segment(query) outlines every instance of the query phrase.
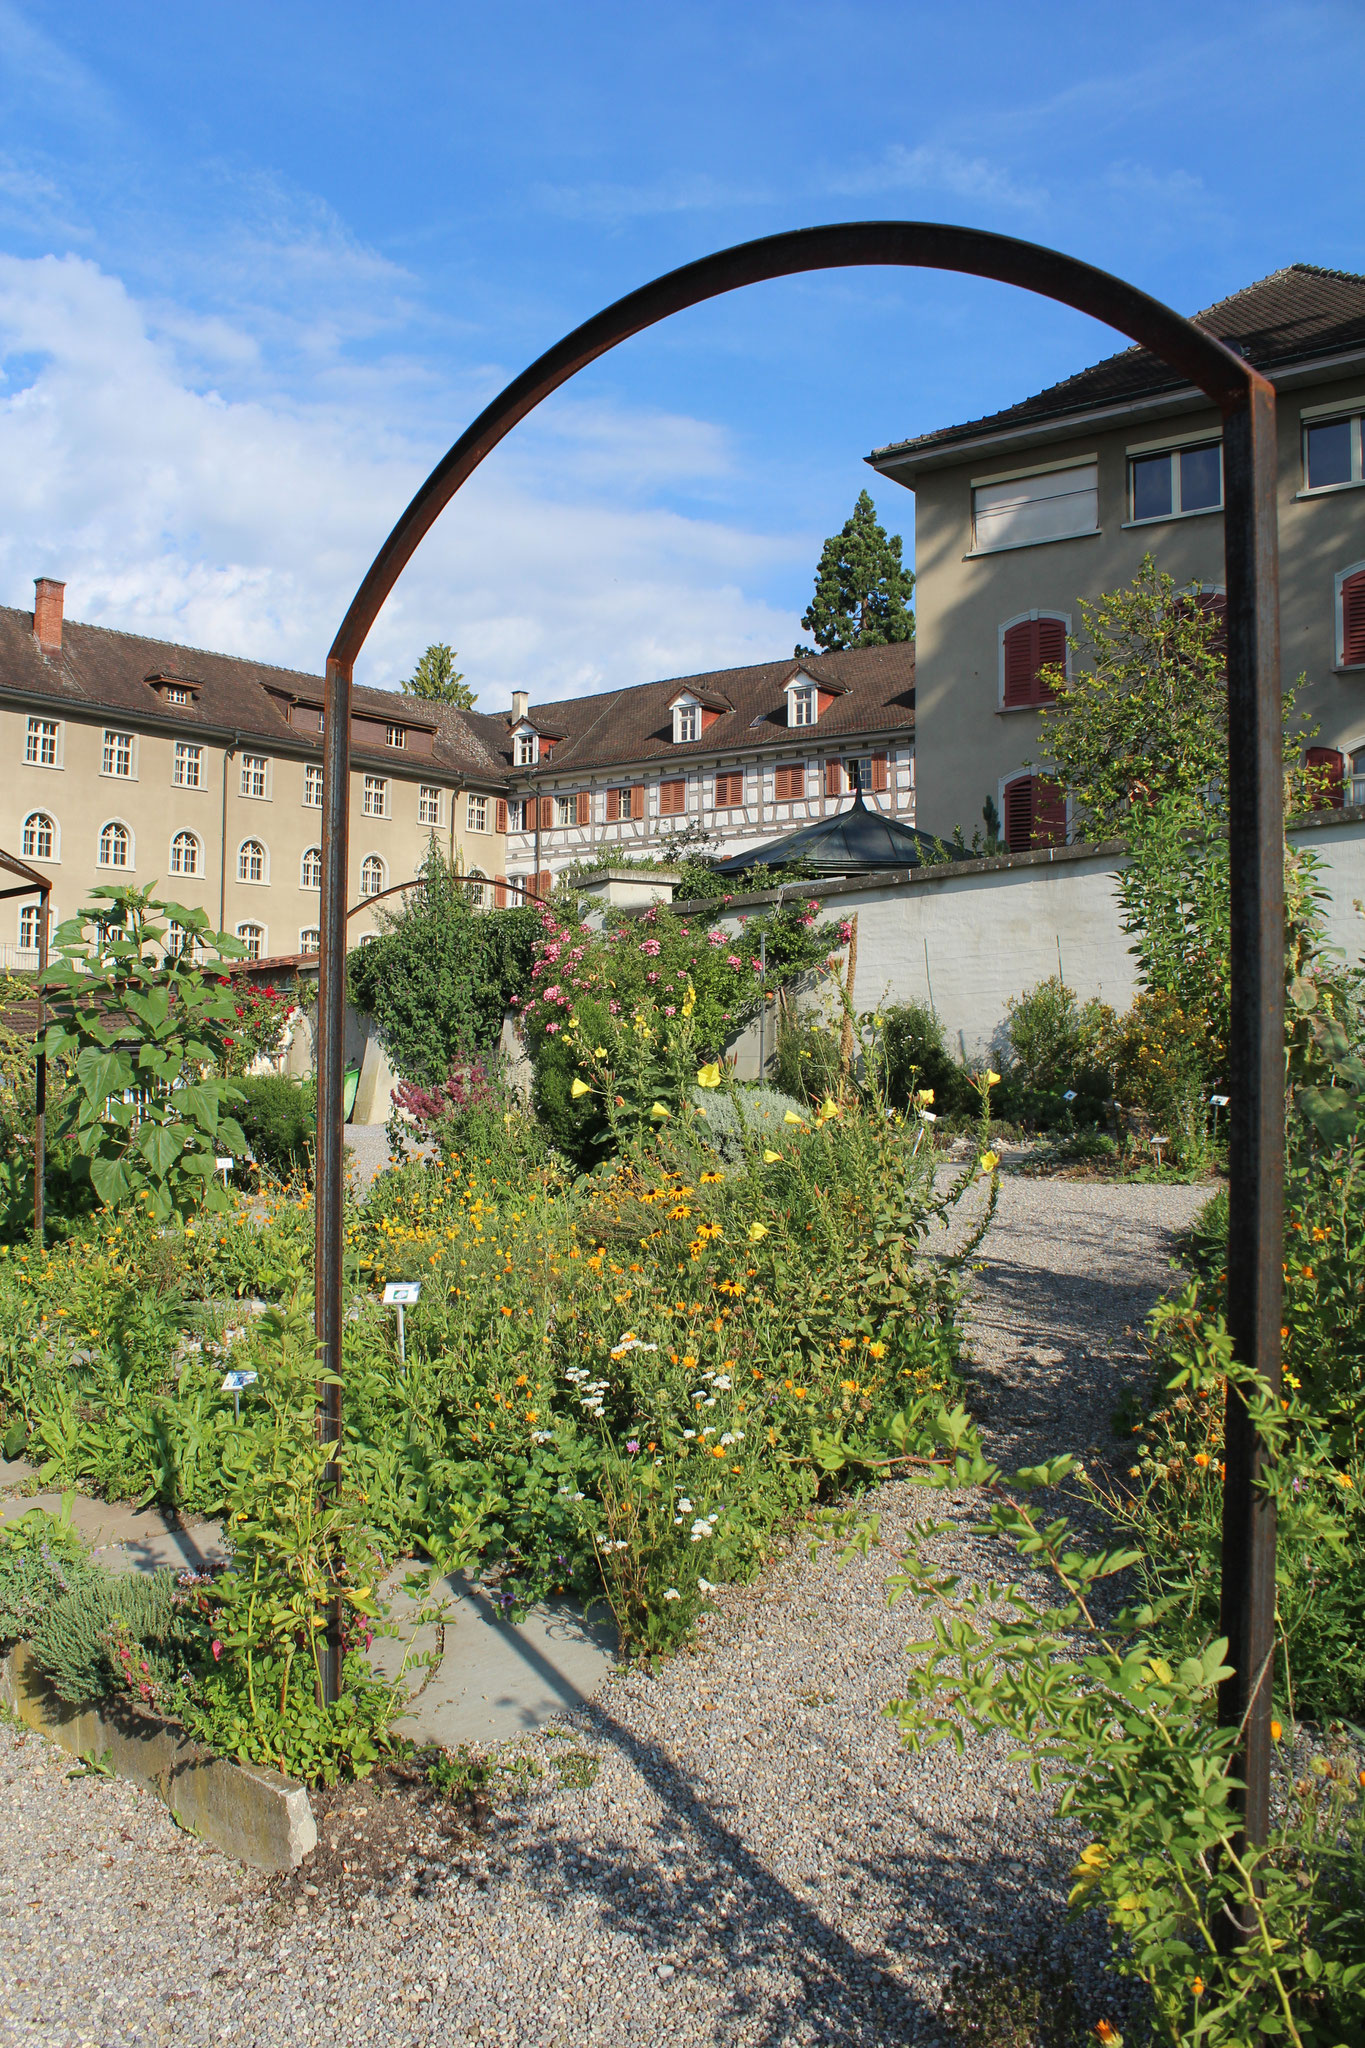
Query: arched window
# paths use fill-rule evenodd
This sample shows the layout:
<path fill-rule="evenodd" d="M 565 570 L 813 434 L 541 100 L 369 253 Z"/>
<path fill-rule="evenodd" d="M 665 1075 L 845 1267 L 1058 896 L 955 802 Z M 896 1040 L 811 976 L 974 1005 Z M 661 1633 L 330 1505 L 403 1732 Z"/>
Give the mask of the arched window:
<path fill-rule="evenodd" d="M 101 829 L 98 845 L 98 865 L 105 868 L 128 869 L 132 864 L 132 839 L 128 828 L 120 821 L 109 821 Z"/>
<path fill-rule="evenodd" d="M 266 934 L 264 926 L 254 923 L 248 922 L 237 925 L 236 935 L 245 947 L 246 957 L 250 960 L 259 960 L 264 955 Z"/>
<path fill-rule="evenodd" d="M 472 869 L 469 875 L 468 899 L 472 907 L 484 907 L 487 897 L 486 885 L 487 879 L 482 870 Z"/>
<path fill-rule="evenodd" d="M 1337 667 L 1342 668 L 1365 666 L 1365 563 L 1358 563 L 1337 577 Z"/>
<path fill-rule="evenodd" d="M 188 830 L 176 834 L 171 842 L 170 863 L 170 872 L 175 875 L 195 876 L 202 872 L 201 847 L 197 836 Z"/>
<path fill-rule="evenodd" d="M 39 811 L 28 815 L 25 819 L 22 830 L 22 849 L 24 857 L 44 861 L 51 861 L 55 858 L 56 830 L 53 819 L 47 814 Z"/>
<path fill-rule="evenodd" d="M 267 856 L 263 843 L 252 838 L 241 843 L 238 860 L 238 878 L 240 882 L 263 883 L 267 878 Z"/>
<path fill-rule="evenodd" d="M 300 930 L 299 950 L 302 956 L 313 957 L 320 954 L 321 931 L 319 927 L 307 927 Z"/>
<path fill-rule="evenodd" d="M 1307 786 L 1304 794 L 1310 807 L 1314 809 L 1341 808 L 1345 801 L 1346 764 L 1342 752 L 1332 747 L 1310 746 L 1304 753 L 1305 782 Z"/>
<path fill-rule="evenodd" d="M 362 897 L 371 897 L 379 895 L 386 886 L 384 862 L 377 854 L 369 854 L 362 862 L 360 873 L 360 893 Z"/>
<path fill-rule="evenodd" d="M 1033 612 L 1007 623 L 1000 631 L 1001 701 L 1003 708 L 1016 708 L 1053 702 L 1054 692 L 1042 675 L 1043 668 L 1062 669 L 1066 668 L 1068 620 L 1063 616 Z"/>
<path fill-rule="evenodd" d="M 199 945 L 193 932 L 176 921 L 170 921 L 168 928 L 165 946 L 165 952 L 168 959 L 184 959 L 193 963 L 199 956 Z"/>
<path fill-rule="evenodd" d="M 320 846 L 314 846 L 307 849 L 303 856 L 301 872 L 301 887 L 312 889 L 320 889 L 322 885 L 322 855 Z"/>
<path fill-rule="evenodd" d="M 1066 807 L 1064 794 L 1057 784 L 1048 778 L 1034 775 L 1022 775 L 1007 782 L 1003 793 L 1004 836 L 1011 853 L 1021 853 L 1044 847 L 1064 844 L 1066 839 Z"/>

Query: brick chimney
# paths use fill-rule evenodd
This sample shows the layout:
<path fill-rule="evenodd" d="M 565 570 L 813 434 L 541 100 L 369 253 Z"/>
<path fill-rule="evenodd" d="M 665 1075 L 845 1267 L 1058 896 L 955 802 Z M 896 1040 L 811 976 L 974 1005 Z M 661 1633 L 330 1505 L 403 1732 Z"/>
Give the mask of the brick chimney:
<path fill-rule="evenodd" d="M 515 726 L 527 718 L 529 703 L 529 692 L 523 689 L 512 691 L 512 721 Z"/>
<path fill-rule="evenodd" d="M 35 581 L 34 636 L 44 654 L 51 656 L 61 655 L 62 639 L 65 583 L 46 577 L 40 577 Z"/>

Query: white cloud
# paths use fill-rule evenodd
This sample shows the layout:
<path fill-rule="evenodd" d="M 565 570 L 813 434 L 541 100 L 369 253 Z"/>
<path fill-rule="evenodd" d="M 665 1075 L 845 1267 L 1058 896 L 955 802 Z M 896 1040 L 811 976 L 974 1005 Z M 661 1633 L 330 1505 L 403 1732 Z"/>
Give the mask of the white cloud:
<path fill-rule="evenodd" d="M 92 261 L 70 256 L 0 262 L 0 600 L 27 607 L 37 573 L 65 577 L 69 616 L 317 671 L 349 598 L 390 525 L 440 451 L 423 423 L 433 396 L 421 364 L 406 366 L 423 402 L 408 406 L 402 379 L 382 385 L 375 369 L 318 380 L 319 398 L 272 390 L 255 337 L 234 321 L 143 304 Z M 724 436 L 708 422 L 559 399 L 489 459 L 427 539 L 377 623 L 361 666 L 363 680 L 395 683 L 430 639 L 451 640 L 486 709 L 500 707 L 520 682 L 543 698 L 779 655 L 795 642 L 797 620 L 750 594 L 772 575 L 813 558 L 812 535 L 757 536 L 718 520 L 685 517 L 647 502 L 662 479 L 723 477 L 731 461 Z M 387 412 L 375 404 L 380 389 L 398 393 Z"/>
<path fill-rule="evenodd" d="M 773 193 L 749 186 L 727 183 L 703 172 L 683 174 L 643 186 L 595 180 L 569 187 L 541 182 L 532 187 L 531 198 L 548 210 L 570 219 L 614 226 L 631 219 L 695 211 L 770 205 Z"/>
<path fill-rule="evenodd" d="M 1047 204 L 1048 194 L 1040 184 L 1023 182 L 986 158 L 936 144 L 922 144 L 910 149 L 901 143 L 888 146 L 874 163 L 843 172 L 828 181 L 828 190 L 849 196 L 899 190 L 942 191 L 975 204 L 1000 205 L 1033 211 Z"/>

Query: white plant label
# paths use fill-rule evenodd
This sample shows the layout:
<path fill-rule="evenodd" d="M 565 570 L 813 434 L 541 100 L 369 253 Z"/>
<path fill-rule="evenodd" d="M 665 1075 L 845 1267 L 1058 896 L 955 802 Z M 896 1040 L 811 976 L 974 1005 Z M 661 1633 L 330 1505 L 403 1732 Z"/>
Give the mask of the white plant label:
<path fill-rule="evenodd" d="M 421 1282 L 390 1282 L 385 1284 L 383 1298 L 384 1305 L 409 1306 L 416 1304 L 419 1298 Z"/>

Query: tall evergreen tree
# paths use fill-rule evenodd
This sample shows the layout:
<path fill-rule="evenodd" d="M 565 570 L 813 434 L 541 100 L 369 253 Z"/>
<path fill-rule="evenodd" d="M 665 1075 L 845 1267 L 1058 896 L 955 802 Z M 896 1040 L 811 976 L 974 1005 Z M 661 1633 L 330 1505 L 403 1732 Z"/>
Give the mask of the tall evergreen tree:
<path fill-rule="evenodd" d="M 404 693 L 427 700 L 448 703 L 465 710 L 474 708 L 474 694 L 455 667 L 455 654 L 451 647 L 443 643 L 434 643 L 427 647 L 420 659 L 411 678 L 402 682 L 401 688 Z"/>
<path fill-rule="evenodd" d="M 915 577 L 902 563 L 902 538 L 888 535 L 876 517 L 874 503 L 865 489 L 859 496 L 852 516 L 840 532 L 825 541 L 816 575 L 814 597 L 801 622 L 822 652 L 889 644 L 914 638 L 915 625 L 910 603 Z M 796 655 L 812 655 L 816 649 L 797 646 Z"/>

